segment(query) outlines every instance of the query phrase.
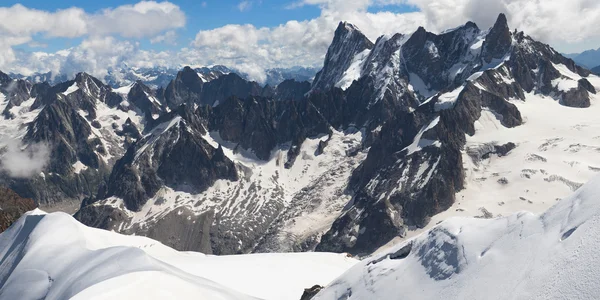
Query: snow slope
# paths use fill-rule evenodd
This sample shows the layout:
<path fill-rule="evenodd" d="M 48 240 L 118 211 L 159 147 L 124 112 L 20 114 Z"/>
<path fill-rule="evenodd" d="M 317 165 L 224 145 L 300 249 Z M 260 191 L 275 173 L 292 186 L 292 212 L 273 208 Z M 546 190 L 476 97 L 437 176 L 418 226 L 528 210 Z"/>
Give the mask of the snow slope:
<path fill-rule="evenodd" d="M 408 232 L 406 239 L 415 236 L 451 217 L 504 216 L 520 211 L 529 211 L 535 213 L 542 213 L 561 199 L 569 195 L 600 172 L 600 121 L 597 117 L 600 112 L 600 96 L 592 95 L 591 107 L 587 108 L 573 108 L 562 105 L 555 99 L 538 94 L 526 94 L 526 100 L 513 99 L 509 101 L 519 109 L 525 123 L 512 129 L 502 126 L 498 118 L 492 111 L 485 109 L 475 124 L 476 133 L 472 136 L 466 136 L 467 141 L 463 154 L 463 166 L 465 170 L 465 188 L 456 194 L 456 201 L 452 207 L 445 211 L 432 217 L 430 223 L 423 229 L 414 228 Z M 517 147 L 504 156 L 493 154 L 486 158 L 478 157 L 489 146 L 506 144 L 512 142 Z M 382 251 L 405 240 L 399 237 L 378 250 Z M 596 87 L 600 87 L 600 77 L 591 76 L 587 79 Z"/>
<path fill-rule="evenodd" d="M 452 218 L 407 242 L 389 249 L 385 252 L 358 264 L 332 283 L 314 298 L 315 300 L 360 299 L 399 299 L 399 294 L 409 299 L 600 299 L 600 293 L 600 262 L 597 258 L 600 251 L 600 177 L 597 176 L 571 196 L 561 201 L 541 215 L 523 212 L 495 219 Z"/>
<path fill-rule="evenodd" d="M 178 252 L 146 237 L 126 236 L 111 232 L 87 227 L 79 223 L 67 214 L 59 213 L 46 214 L 39 209 L 25 215 L 8 230 L 0 235 L 0 299 L 204 299 L 299 299 L 304 289 L 315 284 L 326 284 L 357 262 L 341 254 L 316 253 L 247 255 L 218 257 L 189 252 Z"/>

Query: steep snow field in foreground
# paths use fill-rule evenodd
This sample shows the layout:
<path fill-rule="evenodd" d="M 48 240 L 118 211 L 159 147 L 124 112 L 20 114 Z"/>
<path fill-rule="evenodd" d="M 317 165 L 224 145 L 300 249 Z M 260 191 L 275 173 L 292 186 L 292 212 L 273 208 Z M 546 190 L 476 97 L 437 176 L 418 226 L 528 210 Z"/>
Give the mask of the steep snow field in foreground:
<path fill-rule="evenodd" d="M 283 254 L 261 254 L 218 257 L 189 252 L 178 252 L 156 241 L 144 237 L 126 236 L 111 232 L 87 227 L 79 223 L 67 214 L 59 213 L 46 214 L 39 209 L 25 215 L 8 230 L 0 235 L 0 299 L 205 299 L 209 300 L 252 299 L 278 300 L 299 299 L 304 289 L 317 284 L 326 285 L 358 261 L 341 254 L 317 253 Z"/>
<path fill-rule="evenodd" d="M 600 299 L 600 216 L 600 177 L 595 177 L 571 196 L 560 201 L 546 212 L 540 215 L 523 212 L 495 219 L 452 218 L 407 242 L 390 248 L 383 254 L 367 259 L 356 265 L 318 294 L 315 300 L 399 299 L 400 295 L 403 299 Z"/>

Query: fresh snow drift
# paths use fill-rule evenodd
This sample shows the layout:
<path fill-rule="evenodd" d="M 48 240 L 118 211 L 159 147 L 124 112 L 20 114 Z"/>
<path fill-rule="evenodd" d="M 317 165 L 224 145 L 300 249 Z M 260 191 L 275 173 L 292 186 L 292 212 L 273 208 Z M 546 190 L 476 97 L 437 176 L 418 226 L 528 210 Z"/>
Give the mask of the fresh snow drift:
<path fill-rule="evenodd" d="M 0 299 L 208 299 L 212 300 L 265 299 L 281 300 L 290 299 L 299 299 L 305 288 L 318 284 L 325 285 L 357 262 L 341 254 L 315 253 L 293 254 L 264 254 L 216 257 L 192 252 L 178 252 L 156 241 L 144 237 L 126 236 L 112 232 L 86 227 L 67 214 L 59 213 L 46 214 L 39 209 L 25 215 L 8 230 L 0 235 Z"/>
<path fill-rule="evenodd" d="M 383 253 L 359 263 L 319 293 L 314 299 L 318 300 L 359 299 L 398 299 L 399 292 L 408 299 L 600 299 L 600 287 L 597 283 L 600 278 L 600 262 L 597 258 L 600 246 L 600 177 L 596 177 L 571 196 L 560 201 L 546 212 L 540 215 L 524 212 L 495 219 L 452 218 L 411 240 L 387 250 Z"/>

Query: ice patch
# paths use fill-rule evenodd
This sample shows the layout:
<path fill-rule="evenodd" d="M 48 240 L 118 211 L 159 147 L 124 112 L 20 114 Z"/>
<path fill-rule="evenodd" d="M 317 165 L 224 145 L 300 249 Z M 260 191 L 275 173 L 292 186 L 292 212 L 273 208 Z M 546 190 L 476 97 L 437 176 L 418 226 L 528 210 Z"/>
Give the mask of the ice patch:
<path fill-rule="evenodd" d="M 66 96 L 78 90 L 79 90 L 79 86 L 78 88 L 77 83 L 73 83 L 67 90 L 62 93 L 62 94 Z"/>
<path fill-rule="evenodd" d="M 436 111 L 438 111 L 453 108 L 457 100 L 464 88 L 464 86 L 461 86 L 448 93 L 445 93 L 439 96 L 437 101 L 434 106 Z"/>

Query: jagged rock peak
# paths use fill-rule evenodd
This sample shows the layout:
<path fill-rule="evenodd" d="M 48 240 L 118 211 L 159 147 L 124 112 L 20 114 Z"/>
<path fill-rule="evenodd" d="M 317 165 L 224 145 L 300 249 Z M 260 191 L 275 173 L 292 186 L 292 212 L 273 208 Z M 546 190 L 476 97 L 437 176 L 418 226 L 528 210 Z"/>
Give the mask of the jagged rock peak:
<path fill-rule="evenodd" d="M 184 84 L 190 87 L 196 87 L 202 84 L 202 81 L 197 72 L 189 66 L 185 66 L 182 70 L 178 72 L 176 77 L 175 79 L 176 81 L 180 81 Z"/>
<path fill-rule="evenodd" d="M 315 77 L 312 90 L 326 90 L 335 86 L 340 82 L 345 75 L 346 70 L 354 63 L 358 56 L 366 56 L 364 52 L 372 49 L 374 45 L 356 26 L 346 22 L 340 22 L 336 30 L 332 43 L 328 49 L 324 63 L 324 67 Z"/>
<path fill-rule="evenodd" d="M 194 70 L 189 66 L 185 66 L 182 70 L 178 72 L 178 77 L 185 78 L 187 78 L 187 76 L 191 76 L 193 78 L 198 78 L 199 80 L 199 77 L 196 71 Z"/>
<path fill-rule="evenodd" d="M 491 29 L 484 42 L 482 52 L 482 56 L 485 62 L 488 63 L 495 59 L 500 59 L 509 51 L 512 44 L 512 40 L 510 30 L 508 26 L 506 16 L 501 13 L 498 17 L 494 25 Z"/>
<path fill-rule="evenodd" d="M 463 26 L 461 27 L 466 28 L 474 28 L 479 29 L 476 23 L 472 22 L 473 21 L 469 21 Z"/>
<path fill-rule="evenodd" d="M 504 13 L 500 13 L 498 16 L 496 21 L 493 27 L 493 29 L 499 30 L 502 29 L 502 30 L 510 28 L 508 26 L 508 22 L 505 14 Z"/>

